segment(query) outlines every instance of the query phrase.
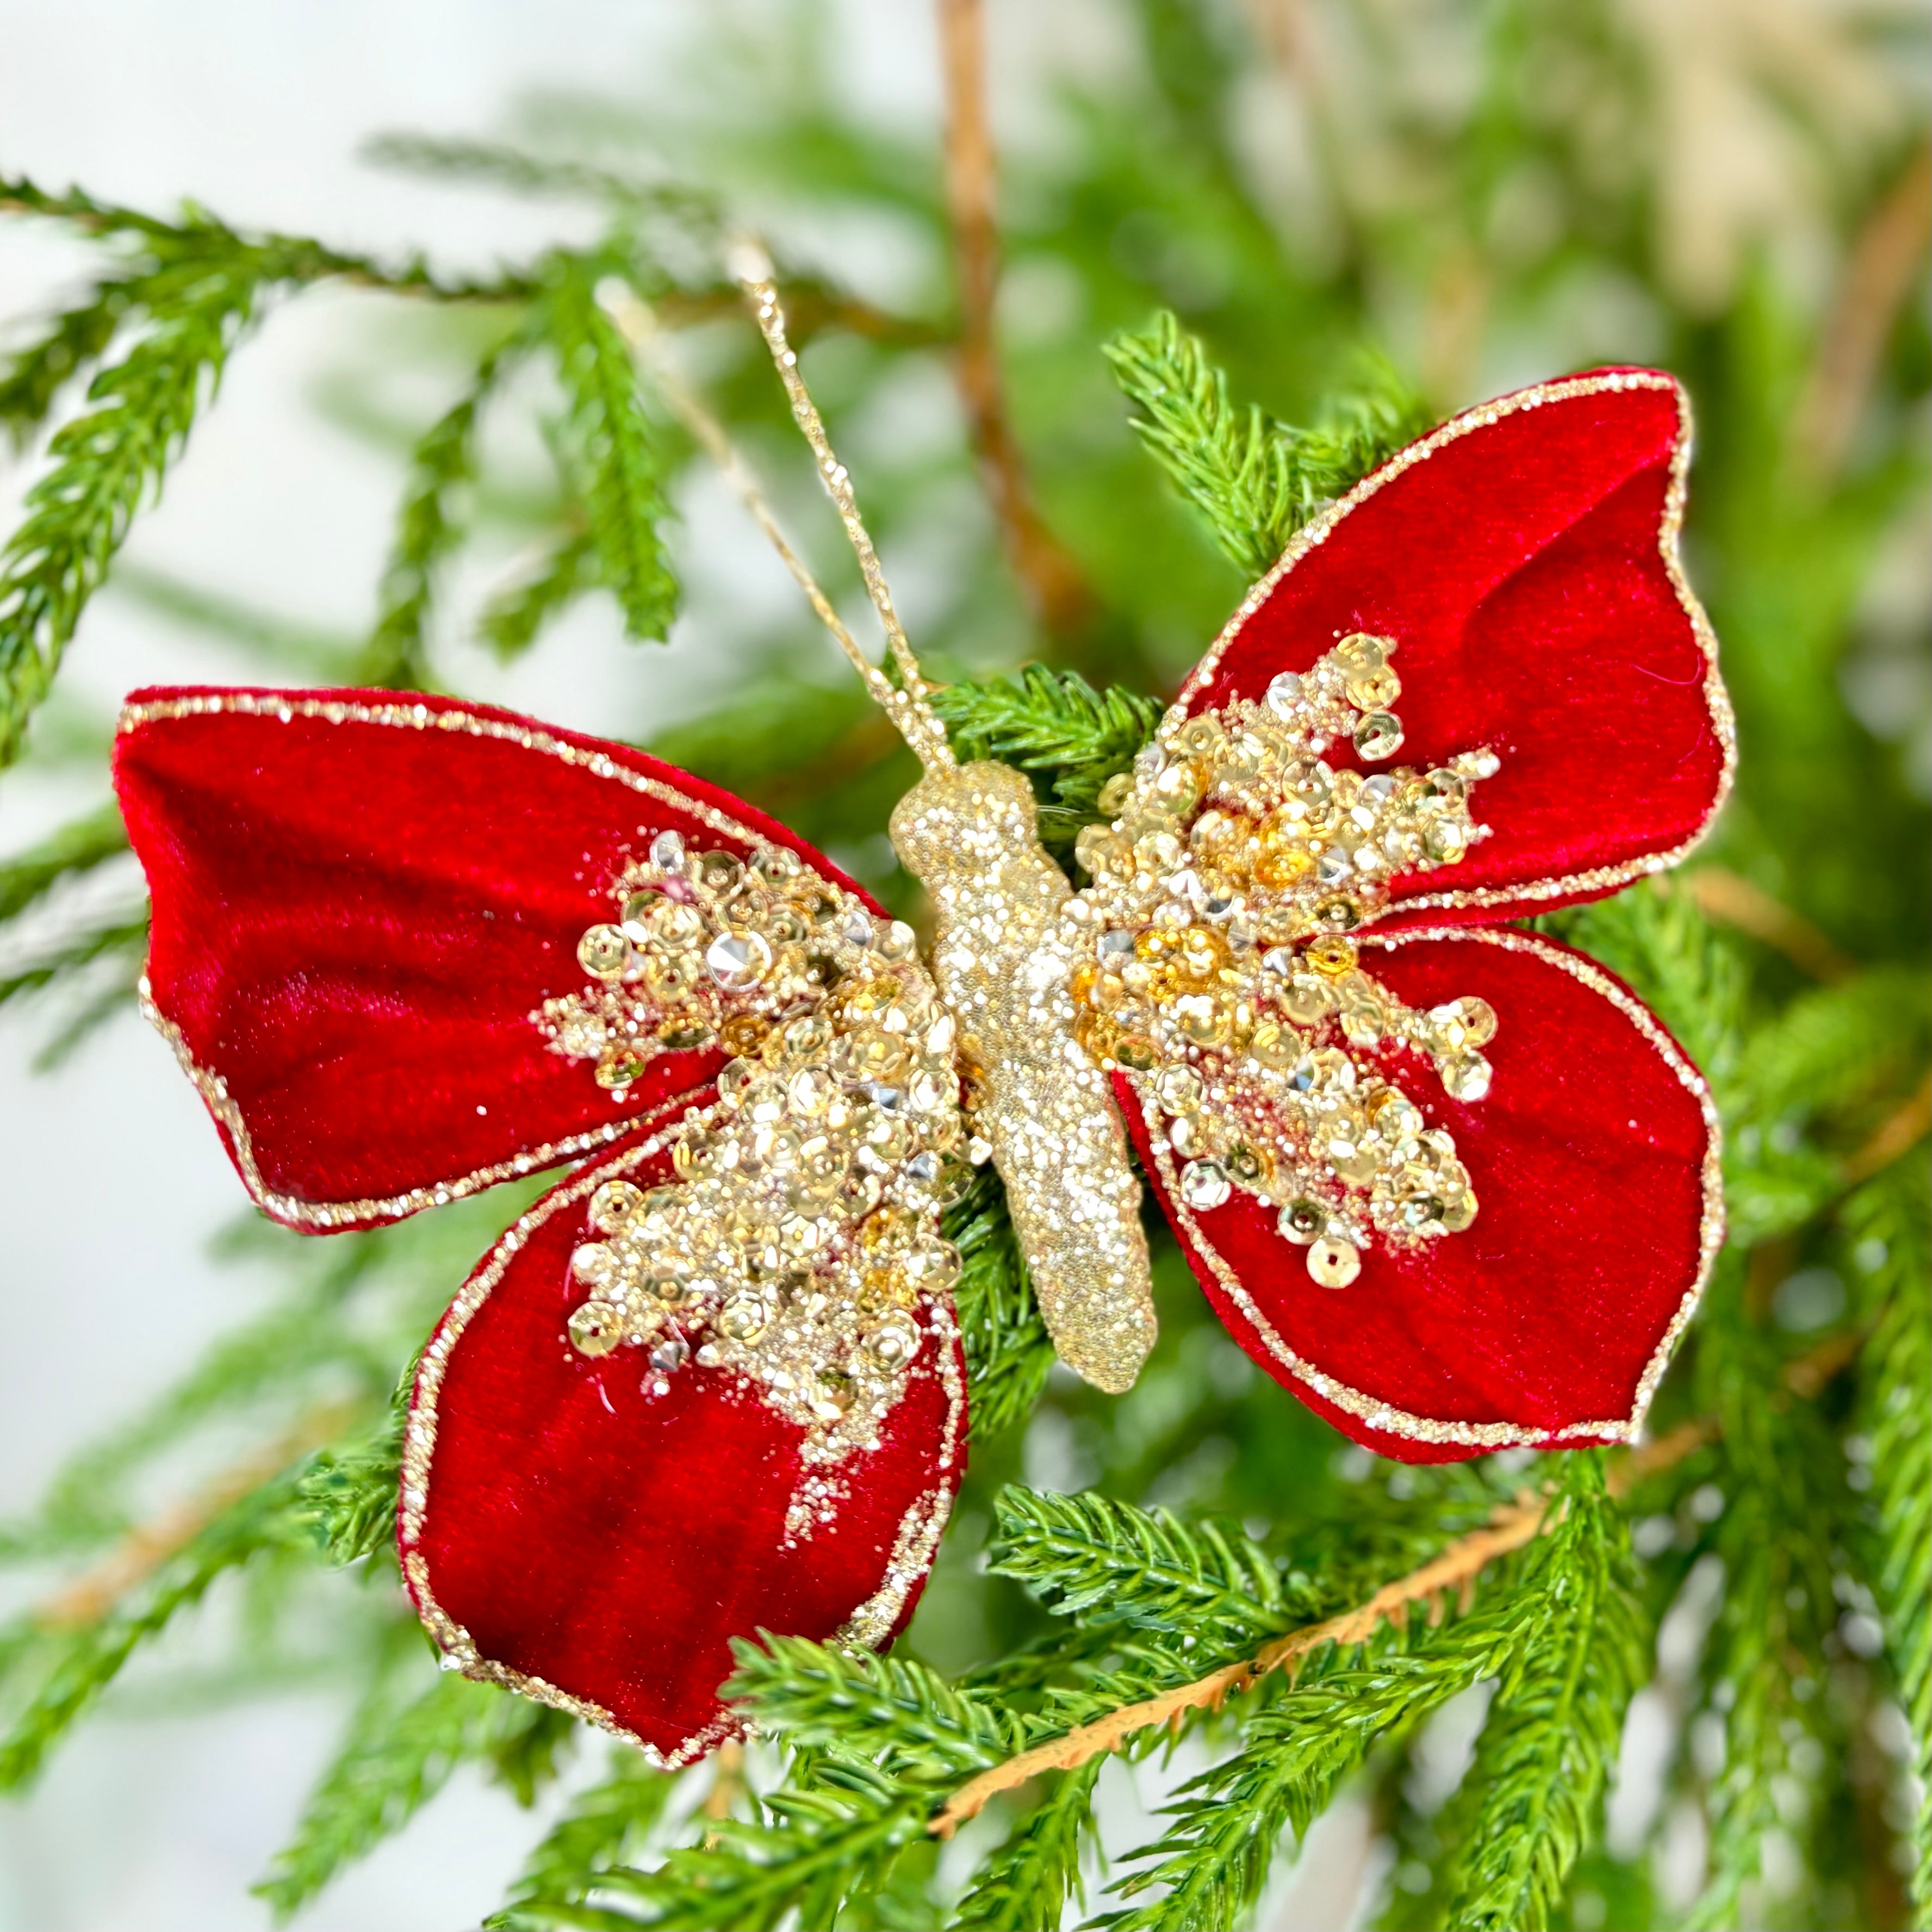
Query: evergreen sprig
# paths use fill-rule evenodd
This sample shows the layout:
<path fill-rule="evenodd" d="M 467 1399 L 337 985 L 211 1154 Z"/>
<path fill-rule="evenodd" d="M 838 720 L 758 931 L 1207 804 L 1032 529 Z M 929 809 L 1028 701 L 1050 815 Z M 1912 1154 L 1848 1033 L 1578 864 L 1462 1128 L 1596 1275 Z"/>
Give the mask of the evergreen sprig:
<path fill-rule="evenodd" d="M 14 918 L 64 880 L 90 870 L 127 851 L 128 842 L 118 809 L 111 804 L 62 826 L 37 845 L 0 864 L 0 922 Z"/>
<path fill-rule="evenodd" d="M 1910 1888 L 1921 1924 L 1932 1919 L 1932 1413 L 1924 1396 L 1932 1381 L 1932 1238 L 1928 1238 L 1922 1162 L 1916 1160 L 1897 1164 L 1850 1195 L 1840 1212 L 1847 1275 L 1860 1286 L 1864 1308 L 1875 1317 L 1875 1329 L 1860 1356 L 1857 1420 L 1868 1441 L 1873 1482 L 1876 1555 L 1870 1569 L 1886 1624 L 1887 1652 L 1898 1698 L 1910 1724 L 1920 1796 Z"/>
<path fill-rule="evenodd" d="M 581 1906 L 601 1874 L 637 1856 L 678 1784 L 674 1777 L 655 1769 L 637 1751 L 623 1746 L 613 1752 L 608 1778 L 578 1796 L 532 1850 L 512 1889 L 506 1910 L 489 1922 L 493 1927 L 518 1924 L 520 1910 L 542 1906 L 553 1914 Z M 568 1923 L 553 1916 L 543 1923 Z"/>
<path fill-rule="evenodd" d="M 500 661 L 508 662 L 524 654 L 535 643 L 541 632 L 597 582 L 597 544 L 587 524 L 565 528 L 543 554 L 535 569 L 506 584 L 488 601 L 478 620 L 478 634 Z"/>
<path fill-rule="evenodd" d="M 492 349 L 481 361 L 464 396 L 430 428 L 415 446 L 389 562 L 382 584 L 379 614 L 359 668 L 358 682 L 394 688 L 424 688 L 430 682 L 425 631 L 439 570 L 463 538 L 468 497 L 476 476 L 476 437 L 479 412 L 522 342 L 514 340 Z"/>
<path fill-rule="evenodd" d="M 1700 1929 L 1726 1926 L 1741 1914 L 1751 1888 L 1762 1882 L 1765 1845 L 1792 1800 L 1814 1781 L 1800 1741 L 1822 1756 L 1833 1747 L 1829 1700 L 1821 1694 L 1826 1640 L 1838 1626 L 1833 1524 L 1847 1514 L 1844 1457 L 1832 1431 L 1814 1403 L 1792 1400 L 1781 1387 L 1782 1348 L 1754 1318 L 1746 1270 L 1728 1256 L 1706 1299 L 1705 1342 L 1696 1362 L 1699 1391 L 1720 1427 L 1714 1479 L 1724 1503 L 1708 1545 L 1724 1564 L 1724 1596 L 1704 1658 L 1709 1707 L 1723 1721 L 1724 1766 L 1706 1796 L 1711 1834 L 1708 1881 L 1688 1922 Z"/>
<path fill-rule="evenodd" d="M 1097 1757 L 1058 1777 L 983 1863 L 955 1910 L 951 1922 L 958 1927 L 984 1928 L 984 1932 L 1016 1932 L 1016 1928 L 1058 1928 L 1070 1899 L 1083 1896 L 1079 1872 L 1083 1849 L 1098 1833 L 1094 1813 L 1094 1786 L 1105 1760 Z"/>
<path fill-rule="evenodd" d="M 1131 1856 L 1136 1866 L 1116 1888 L 1130 1900 L 1160 1887 L 1160 1895 L 1096 1921 L 1119 1932 L 1216 1932 L 1234 1925 L 1258 1900 L 1283 1829 L 1302 1833 L 1377 1739 L 1412 1724 L 1459 1692 L 1491 1677 L 1500 1678 L 1497 1704 L 1510 1708 L 1543 1647 L 1580 1600 L 1600 1598 L 1624 1534 L 1603 1491 L 1601 1472 L 1580 1455 L 1562 1472 L 1557 1520 L 1520 1559 L 1513 1584 L 1484 1607 L 1423 1634 L 1388 1631 L 1352 1661 L 1331 1652 L 1306 1667 L 1300 1682 L 1248 1720 L 1241 1750 L 1191 1781 L 1169 1814 L 1176 1820 L 1161 1840 Z M 1532 1694 L 1510 1754 L 1517 1762 L 1533 1750 L 1547 1758 L 1564 1750 L 1561 1729 L 1574 1712 Z"/>
<path fill-rule="evenodd" d="M 1171 312 L 1161 312 L 1144 330 L 1117 335 L 1104 348 L 1118 383 L 1139 412 L 1132 420 L 1137 434 L 1183 496 L 1202 514 L 1222 548 L 1252 580 L 1272 567 L 1295 532 L 1321 508 L 1430 426 L 1428 412 L 1385 361 L 1364 357 L 1359 388 L 1336 399 L 1320 424 L 1304 428 L 1277 422 L 1256 405 L 1235 405 L 1226 374 Z"/>
<path fill-rule="evenodd" d="M 611 266 L 596 258 L 566 255 L 556 258 L 548 277 L 544 302 L 545 333 L 555 352 L 566 398 L 565 440 L 578 496 L 584 506 L 598 561 L 600 580 L 617 600 L 627 636 L 640 640 L 663 638 L 676 614 L 680 592 L 659 532 L 668 514 L 660 440 L 643 410 L 629 350 L 615 322 L 598 299 L 598 286 Z"/>
<path fill-rule="evenodd" d="M 230 348 L 255 313 L 271 266 L 256 250 L 238 248 L 182 292 L 178 302 L 158 315 L 122 361 L 98 375 L 88 390 L 89 410 L 58 430 L 49 447 L 55 466 L 28 491 L 26 518 L 0 550 L 0 766 L 18 756 L 30 714 L 46 693 L 86 603 L 104 578 L 144 498 L 159 488 L 167 468 L 185 442 L 196 413 L 218 381 Z"/>
<path fill-rule="evenodd" d="M 1098 794 L 1109 777 L 1125 769 L 1152 735 L 1162 710 L 1157 700 L 1115 686 L 1098 693 L 1077 674 L 1031 664 L 1010 677 L 962 682 L 934 691 L 932 700 L 962 760 L 992 758 L 1041 775 L 1048 789 L 1040 831 L 1050 850 L 1068 851 L 1079 826 L 1099 816 Z"/>
<path fill-rule="evenodd" d="M 364 1437 L 341 1447 L 316 1453 L 298 1480 L 300 1503 L 309 1511 L 320 1543 L 330 1562 L 343 1566 L 392 1549 L 394 1540 L 403 1444 L 417 1366 L 413 1358 L 400 1378 L 382 1422 Z"/>
<path fill-rule="evenodd" d="M 1478 1794 L 1454 1864 L 1448 1922 L 1470 1932 L 1544 1932 L 1556 1916 L 1575 1864 L 1595 1834 L 1606 1785 L 1619 1751 L 1625 1707 L 1646 1670 L 1649 1632 L 1639 1603 L 1626 1519 L 1604 1494 L 1600 1457 L 1582 1454 L 1566 1487 L 1570 1516 L 1558 1530 L 1568 1547 L 1544 1582 L 1538 1627 L 1526 1642 L 1514 1672 L 1493 1702 L 1467 1779 Z"/>
<path fill-rule="evenodd" d="M 397 1831 L 467 1761 L 492 1762 L 526 1801 L 536 1782 L 527 1765 L 530 1752 L 553 1756 L 569 1725 L 554 1711 L 494 1687 L 445 1672 L 412 1694 L 398 1698 L 396 1671 L 385 1671 L 352 1718 L 344 1744 L 315 1787 L 292 1838 L 274 1857 L 270 1874 L 255 1888 L 279 1919 L 286 1919 L 323 1888 L 342 1868 Z M 405 1630 L 402 1639 L 412 1659 L 423 1656 L 413 1630 Z"/>
<path fill-rule="evenodd" d="M 1190 1522 L 1167 1510 L 1148 1511 L 1093 1493 L 1065 1495 L 1008 1485 L 998 1495 L 990 1570 L 1024 1584 L 1040 1600 L 1058 1614 L 1186 1631 L 1218 1646 L 1246 1642 L 1278 1634 L 1305 1613 L 1305 1605 L 1290 1604 L 1274 1560 L 1238 1528 L 1208 1520 Z"/>
<path fill-rule="evenodd" d="M 295 1478 L 290 1474 L 263 1484 L 225 1509 L 140 1582 L 118 1594 L 101 1610 L 87 1610 L 50 1622 L 29 1616 L 0 1642 L 0 1655 L 31 1656 L 40 1664 L 40 1684 L 0 1743 L 0 1792 L 18 1790 L 34 1778 L 51 1749 L 116 1678 L 136 1650 L 162 1631 L 179 1612 L 198 1602 L 219 1578 L 268 1552 L 298 1547 L 305 1532 L 295 1505 Z"/>
<path fill-rule="evenodd" d="M 970 1422 L 975 1439 L 986 1441 L 1030 1414 L 1037 1402 L 1056 1356 L 1033 1294 L 999 1179 L 989 1168 L 982 1169 L 968 1193 L 947 1213 L 944 1231 L 962 1255 L 962 1267 L 953 1296 L 968 1365 Z"/>

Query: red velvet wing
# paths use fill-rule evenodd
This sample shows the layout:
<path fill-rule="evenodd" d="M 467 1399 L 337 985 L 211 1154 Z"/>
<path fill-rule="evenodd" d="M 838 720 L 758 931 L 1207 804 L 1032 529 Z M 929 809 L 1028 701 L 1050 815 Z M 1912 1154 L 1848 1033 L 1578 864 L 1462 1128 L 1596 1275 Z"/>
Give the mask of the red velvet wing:
<path fill-rule="evenodd" d="M 826 860 L 760 814 L 642 754 L 476 706 L 374 692 L 142 691 L 128 700 L 116 752 L 116 790 L 154 903 L 147 987 L 150 1009 L 197 1084 L 253 1196 L 274 1218 L 308 1231 L 377 1223 L 610 1143 L 656 1102 L 716 1069 L 715 1052 L 665 1053 L 617 1095 L 600 1088 L 585 1063 L 554 1052 L 532 1018 L 544 1001 L 584 986 L 576 947 L 589 926 L 611 917 L 610 882 L 661 830 L 741 855 L 759 842 L 790 847 L 818 874 L 857 892 Z"/>
<path fill-rule="evenodd" d="M 1430 908 L 1502 919 L 1600 894 L 1680 859 L 1712 820 L 1728 788 L 1734 740 L 1710 626 L 1682 577 L 1676 551 L 1689 453 L 1688 401 L 1674 380 L 1653 371 L 1605 371 L 1532 388 L 1466 412 L 1399 454 L 1298 536 L 1276 569 L 1257 586 L 1184 688 L 1177 709 L 1185 714 L 1262 694 L 1277 672 L 1304 672 L 1346 634 L 1366 631 L 1396 641 L 1404 764 L 1425 768 L 1486 746 L 1501 756 L 1501 770 L 1478 788 L 1476 815 L 1492 830 L 1453 871 L 1412 873 L 1394 881 L 1390 920 L 1412 923 Z M 1358 763 L 1344 744 L 1330 762 Z"/>
<path fill-rule="evenodd" d="M 1450 1461 L 1504 1448 L 1614 1442 L 1632 1439 L 1723 1238 L 1717 1118 L 1702 1080 L 1654 1018 L 1618 981 L 1580 955 L 1520 931 L 1460 928 L 1366 938 L 1362 966 L 1411 1007 L 1426 1010 L 1472 994 L 1490 1003 L 1500 1024 L 1486 1052 L 1494 1074 L 1485 1099 L 1450 1100 L 1408 1054 L 1358 1054 L 1404 1088 L 1433 1126 L 1450 1132 L 1480 1207 L 1472 1226 L 1402 1247 L 1374 1241 L 1350 1286 L 1318 1286 L 1298 1249 L 1276 1232 L 1275 1212 L 1247 1191 L 1204 1212 L 1180 1199 L 1175 1160 L 1124 1074 L 1115 1084 L 1142 1157 L 1205 1292 L 1237 1340 L 1270 1374 L 1352 1438 L 1402 1461 Z"/>
<path fill-rule="evenodd" d="M 816 1468 L 841 1492 L 832 1517 L 800 1537 L 787 1534 L 788 1508 L 811 1468 L 800 1454 L 803 1435 L 730 1372 L 688 1362 L 662 1376 L 636 1347 L 590 1358 L 572 1348 L 565 1322 L 584 1291 L 572 1280 L 571 1254 L 586 1235 L 586 1200 L 602 1183 L 620 1175 L 644 1186 L 668 1178 L 661 1142 L 647 1138 L 572 1177 L 533 1206 L 497 1243 L 453 1304 L 424 1355 L 405 1444 L 399 1537 L 405 1579 L 420 1613 L 440 1645 L 469 1675 L 507 1685 L 631 1738 L 669 1765 L 697 1757 L 738 1728 L 716 1694 L 734 1666 L 729 1641 L 764 1630 L 879 1646 L 898 1631 L 914 1607 L 964 1464 L 964 1360 L 945 1298 L 922 1297 L 916 1311 L 924 1343 L 875 1448 Z"/>

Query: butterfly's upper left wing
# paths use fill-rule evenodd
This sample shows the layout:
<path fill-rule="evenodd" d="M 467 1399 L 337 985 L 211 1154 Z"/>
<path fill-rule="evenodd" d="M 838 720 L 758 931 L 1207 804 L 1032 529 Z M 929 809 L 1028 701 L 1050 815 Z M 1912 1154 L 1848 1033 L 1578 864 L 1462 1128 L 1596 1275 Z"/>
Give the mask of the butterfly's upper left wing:
<path fill-rule="evenodd" d="M 756 845 L 787 848 L 814 874 L 878 910 L 819 854 L 740 802 L 640 753 L 481 706 L 388 692 L 138 691 L 124 709 L 115 758 L 116 788 L 154 902 L 146 991 L 150 1010 L 196 1083 L 251 1193 L 278 1220 L 310 1231 L 372 1225 L 610 1144 L 665 1096 L 694 1086 L 727 1056 L 695 1030 L 632 1064 L 562 1048 L 595 1045 L 596 1016 L 578 1013 L 576 1040 L 561 1041 L 544 1009 L 592 984 L 578 950 L 590 928 L 620 919 L 613 885 L 661 832 L 744 859 Z"/>

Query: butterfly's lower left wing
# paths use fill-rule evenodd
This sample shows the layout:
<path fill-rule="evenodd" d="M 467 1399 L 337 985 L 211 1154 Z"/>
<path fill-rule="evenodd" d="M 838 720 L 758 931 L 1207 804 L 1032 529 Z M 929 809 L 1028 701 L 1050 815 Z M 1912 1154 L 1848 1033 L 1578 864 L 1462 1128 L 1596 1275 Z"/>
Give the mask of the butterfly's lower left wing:
<path fill-rule="evenodd" d="M 777 1335 L 760 1360 L 718 1361 L 714 1336 L 748 1298 L 728 1288 L 722 1307 L 647 1306 L 662 1325 L 624 1346 L 575 1314 L 588 1304 L 621 1324 L 618 1303 L 587 1300 L 584 1251 L 611 1249 L 610 1202 L 676 1183 L 671 1158 L 682 1100 L 626 1145 L 559 1184 L 507 1230 L 458 1294 L 424 1354 L 406 1437 L 398 1538 L 405 1580 L 421 1616 L 443 1652 L 469 1676 L 504 1684 L 633 1739 L 668 1766 L 690 1761 L 740 1729 L 718 1691 L 734 1668 L 730 1641 L 770 1630 L 880 1647 L 896 1634 L 917 1602 L 965 1461 L 964 1366 L 944 1284 L 902 1300 L 889 1331 L 906 1353 L 894 1388 L 858 1390 L 878 1406 L 868 1438 L 845 1442 L 775 1394 L 764 1376 L 818 1377 L 820 1391 L 844 1396 L 849 1361 L 829 1360 L 794 1307 L 790 1348 Z"/>

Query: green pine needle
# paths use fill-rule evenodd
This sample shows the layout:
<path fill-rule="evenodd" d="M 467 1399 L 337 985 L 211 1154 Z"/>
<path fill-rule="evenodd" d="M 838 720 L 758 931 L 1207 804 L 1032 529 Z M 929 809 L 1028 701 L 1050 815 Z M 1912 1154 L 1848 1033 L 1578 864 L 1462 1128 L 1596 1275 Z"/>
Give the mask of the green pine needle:
<path fill-rule="evenodd" d="M 953 1295 L 968 1366 L 969 1418 L 974 1439 L 985 1442 L 1033 1412 L 1056 1356 L 1034 1298 L 998 1176 L 983 1168 L 968 1195 L 947 1213 L 945 1232 L 962 1254 L 962 1268 Z"/>
<path fill-rule="evenodd" d="M 1059 1927 L 1069 1900 L 1083 1897 L 1079 1868 L 1083 1846 L 1098 1836 L 1093 1808 L 1094 1786 L 1106 1760 L 1096 1757 L 1058 1778 L 1046 1794 L 1026 1813 L 981 1867 L 952 1916 L 952 1924 L 991 1932 L 1018 1932 Z"/>
<path fill-rule="evenodd" d="M 727 1699 L 748 1703 L 760 1730 L 796 1746 L 835 1751 L 898 1778 L 943 1785 L 962 1780 L 1023 1749 L 1030 1738 L 1024 1720 L 952 1683 L 910 1658 L 871 1654 L 765 1632 L 760 1646 L 734 1640 L 738 1669 L 726 1688 Z"/>
<path fill-rule="evenodd" d="M 544 629 L 596 583 L 597 544 L 588 526 L 566 530 L 544 554 L 537 569 L 504 586 L 485 606 L 478 620 L 479 634 L 501 662 L 512 662 L 529 650 Z"/>
<path fill-rule="evenodd" d="M 429 688 L 426 628 L 440 567 L 462 540 L 468 496 L 476 477 L 476 433 L 479 412 L 520 343 L 494 349 L 482 360 L 466 393 L 426 432 L 416 446 L 390 560 L 382 585 L 380 613 L 358 670 L 357 682 L 404 690 Z"/>
<path fill-rule="evenodd" d="M 49 1631 L 40 1648 L 50 1652 L 38 1687 L 0 1743 L 0 1791 L 16 1790 L 32 1780 L 53 1746 L 109 1686 L 136 1650 L 166 1628 L 178 1612 L 198 1602 L 218 1579 L 267 1551 L 299 1546 L 305 1532 L 295 1505 L 295 1478 L 290 1474 L 262 1485 L 225 1510 L 100 1618 Z M 0 1655 L 17 1647 L 0 1638 Z"/>
<path fill-rule="evenodd" d="M 60 429 L 49 446 L 54 467 L 28 491 L 26 518 L 0 552 L 0 767 L 19 756 L 30 714 L 45 696 L 88 600 L 100 584 L 136 513 L 184 446 L 196 413 L 217 386 L 230 348 L 256 312 L 266 265 L 254 250 L 239 249 L 186 289 L 177 304 L 157 314 L 121 362 L 104 370 L 88 388 L 88 411 Z"/>
<path fill-rule="evenodd" d="M 1562 1562 L 1550 1565 L 1538 1628 L 1496 1696 L 1468 1776 L 1478 1792 L 1456 1870 L 1448 1923 L 1472 1932 L 1544 1932 L 1562 1901 L 1574 1864 L 1594 1836 L 1606 1785 L 1619 1750 L 1624 1708 L 1648 1664 L 1649 1633 L 1639 1609 L 1626 1519 L 1604 1492 L 1600 1455 L 1578 1453 L 1565 1472 L 1568 1515 L 1556 1533 L 1566 1544 Z"/>
<path fill-rule="evenodd" d="M 1264 1551 L 1237 1528 L 1210 1521 L 1186 1522 L 1166 1510 L 1149 1512 L 1093 1493 L 1061 1494 L 1008 1485 L 995 1501 L 997 1527 L 989 1568 L 1022 1582 L 1055 1613 L 1181 1630 L 1219 1646 L 1240 1645 L 1279 1634 L 1300 1616 L 1302 1606 L 1288 1604 L 1276 1565 Z"/>
<path fill-rule="evenodd" d="M 0 422 L 17 450 L 23 449 L 52 409 L 64 387 L 101 356 L 129 315 L 134 299 L 130 278 L 115 277 L 98 285 L 86 302 L 57 316 L 36 340 L 14 352 L 0 370 Z"/>
<path fill-rule="evenodd" d="M 1932 1414 L 1924 1396 L 1932 1382 L 1932 1231 L 1928 1231 L 1922 1157 L 1916 1154 L 1867 1183 L 1846 1201 L 1840 1214 L 1849 1278 L 1861 1282 L 1863 1302 L 1876 1313 L 1876 1327 L 1859 1358 L 1858 1426 L 1868 1440 L 1877 1550 L 1871 1570 L 1887 1628 L 1887 1653 L 1897 1696 L 1910 1724 L 1921 1797 L 1910 1883 L 1918 1924 L 1932 1923 Z"/>
<path fill-rule="evenodd" d="M 311 1515 L 317 1536 L 330 1562 L 341 1566 L 392 1549 L 395 1534 L 403 1443 L 417 1367 L 413 1359 L 399 1380 L 382 1423 L 363 1438 L 341 1448 L 318 1452 L 298 1480 L 298 1496 Z"/>
<path fill-rule="evenodd" d="M 1154 731 L 1162 709 L 1157 700 L 1117 686 L 1098 693 L 1077 674 L 1035 664 L 1007 677 L 961 682 L 934 691 L 932 700 L 962 761 L 992 758 L 1042 776 L 1049 789 L 1040 820 L 1042 839 L 1052 850 L 1069 852 L 1078 826 L 1099 817 L 1098 794 L 1109 777 L 1126 768 Z"/>
<path fill-rule="evenodd" d="M 1244 409 L 1232 402 L 1227 377 L 1172 313 L 1162 311 L 1145 329 L 1114 337 L 1104 350 L 1121 389 L 1138 410 L 1132 426 L 1180 493 L 1203 516 L 1222 549 L 1251 580 L 1270 570 L 1295 532 L 1322 507 L 1430 426 L 1426 411 L 1385 362 L 1364 357 L 1359 388 L 1336 400 L 1322 424 L 1306 429 L 1279 422 L 1252 404 Z"/>
<path fill-rule="evenodd" d="M 291 1840 L 275 1856 L 269 1876 L 254 1888 L 284 1921 L 319 1892 L 346 1865 L 401 1828 L 464 1762 L 509 1754 L 535 1730 L 554 1733 L 557 1713 L 497 1688 L 445 1672 L 411 1694 L 399 1694 L 398 1671 L 384 1670 L 352 1718 L 344 1745 L 317 1784 Z M 405 1632 L 406 1655 L 413 1660 L 423 1654 L 412 1632 Z"/>
<path fill-rule="evenodd" d="M 493 1926 L 518 1922 L 519 1908 L 581 1906 L 599 1874 L 635 1856 L 662 1816 L 677 1780 L 654 1768 L 636 1750 L 623 1746 L 613 1752 L 609 1777 L 579 1796 L 531 1852 L 511 1892 L 508 1910 L 490 1922 Z"/>
<path fill-rule="evenodd" d="M 126 851 L 128 844 L 118 808 L 111 804 L 63 826 L 40 843 L 0 865 L 0 922 L 13 918 L 64 880 L 89 870 Z"/>
<path fill-rule="evenodd" d="M 640 640 L 662 639 L 677 611 L 678 587 L 658 532 L 669 512 L 663 495 L 663 460 L 658 438 L 642 408 L 629 350 L 616 324 L 597 298 L 603 267 L 593 259 L 558 257 L 550 275 L 544 308 L 546 333 L 555 351 L 566 402 L 566 431 L 569 458 L 596 550 L 601 580 L 617 599 L 628 637 Z"/>

